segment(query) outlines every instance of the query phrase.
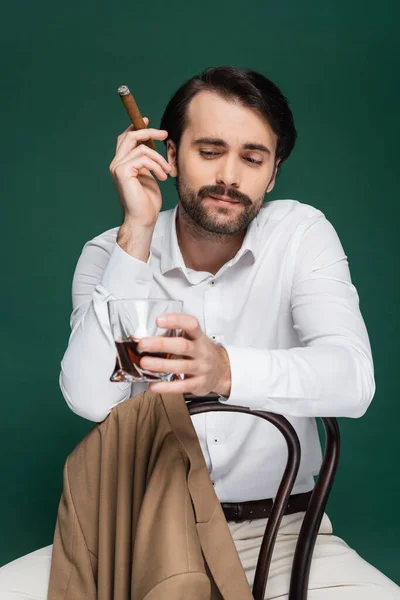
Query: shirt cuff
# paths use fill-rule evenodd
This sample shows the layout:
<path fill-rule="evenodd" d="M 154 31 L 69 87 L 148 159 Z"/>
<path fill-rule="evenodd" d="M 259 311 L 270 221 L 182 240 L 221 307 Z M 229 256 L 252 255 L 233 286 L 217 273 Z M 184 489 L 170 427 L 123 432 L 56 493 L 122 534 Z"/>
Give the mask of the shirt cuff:
<path fill-rule="evenodd" d="M 117 298 L 144 298 L 149 296 L 151 286 L 153 279 L 152 271 L 149 265 L 152 257 L 151 251 L 147 263 L 145 263 L 127 254 L 117 243 L 112 252 L 108 263 L 103 273 L 101 282 L 103 286 Z"/>
<path fill-rule="evenodd" d="M 220 396 L 219 401 L 229 404 L 239 406 L 243 406 L 253 409 L 259 409 L 264 408 L 268 402 L 268 395 L 269 363 L 268 350 L 263 349 L 245 348 L 223 345 L 229 357 L 231 373 L 231 389 L 229 397 Z"/>

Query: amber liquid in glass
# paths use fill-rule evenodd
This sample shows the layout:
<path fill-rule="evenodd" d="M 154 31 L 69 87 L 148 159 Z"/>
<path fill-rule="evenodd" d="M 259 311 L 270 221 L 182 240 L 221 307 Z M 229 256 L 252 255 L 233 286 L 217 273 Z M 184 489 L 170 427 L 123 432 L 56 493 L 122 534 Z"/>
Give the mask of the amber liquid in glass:
<path fill-rule="evenodd" d="M 124 381 L 124 373 L 138 379 L 144 375 L 137 369 L 138 365 L 140 368 L 140 361 L 142 357 L 149 356 L 166 359 L 170 359 L 173 355 L 170 353 L 161 353 L 139 352 L 138 347 L 139 340 L 132 337 L 130 339 L 122 342 L 115 342 L 117 350 L 117 356 L 114 371 L 109 381 Z M 156 374 L 152 374 L 146 371 L 145 376 L 147 379 L 151 379 L 156 381 L 160 378 Z M 169 330 L 163 335 L 166 337 L 173 337 L 174 333 L 173 330 Z"/>

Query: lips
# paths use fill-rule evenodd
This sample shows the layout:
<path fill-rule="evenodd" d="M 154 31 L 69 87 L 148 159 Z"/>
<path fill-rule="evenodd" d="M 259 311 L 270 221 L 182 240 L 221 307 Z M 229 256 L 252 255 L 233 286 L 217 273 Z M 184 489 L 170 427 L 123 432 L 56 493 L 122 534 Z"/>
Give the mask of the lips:
<path fill-rule="evenodd" d="M 227 196 L 218 196 L 209 194 L 209 197 L 213 199 L 218 201 L 222 201 L 230 203 L 239 203 L 239 201 L 238 200 L 234 200 Z"/>

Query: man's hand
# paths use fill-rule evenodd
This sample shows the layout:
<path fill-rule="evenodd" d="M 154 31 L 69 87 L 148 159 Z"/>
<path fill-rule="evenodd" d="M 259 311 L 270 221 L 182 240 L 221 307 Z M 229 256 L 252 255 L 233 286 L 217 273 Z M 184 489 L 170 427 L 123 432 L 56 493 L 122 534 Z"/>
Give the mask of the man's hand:
<path fill-rule="evenodd" d="M 226 350 L 212 342 L 201 329 L 196 317 L 186 314 L 175 313 L 158 317 L 157 326 L 167 329 L 180 329 L 184 332 L 186 337 L 166 337 L 160 336 L 140 339 L 138 350 L 155 353 L 168 353 L 182 357 L 175 359 L 165 359 L 145 356 L 140 361 L 140 367 L 156 372 L 163 372 L 185 375 L 185 379 L 171 382 L 149 383 L 149 390 L 165 394 L 172 393 L 189 393 L 200 396 L 213 392 L 228 397 L 230 392 L 231 382 L 231 377 L 229 360 Z"/>
<path fill-rule="evenodd" d="M 158 184 L 152 173 L 161 181 L 165 181 L 172 168 L 163 156 L 156 151 L 140 143 L 149 139 L 163 141 L 168 137 L 168 131 L 149 128 L 150 129 L 135 130 L 132 124 L 118 137 L 115 155 L 110 165 L 109 169 L 115 184 L 120 199 L 124 214 L 124 222 L 145 228 L 154 228 L 161 208 L 162 202 L 161 192 Z M 148 118 L 144 118 L 145 124 L 149 123 Z"/>

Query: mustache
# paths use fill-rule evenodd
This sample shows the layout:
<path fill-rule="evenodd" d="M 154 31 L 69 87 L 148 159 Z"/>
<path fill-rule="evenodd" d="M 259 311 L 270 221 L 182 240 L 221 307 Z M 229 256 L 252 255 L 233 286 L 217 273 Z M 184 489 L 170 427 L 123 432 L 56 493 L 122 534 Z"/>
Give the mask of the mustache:
<path fill-rule="evenodd" d="M 214 185 L 216 186 L 204 186 L 199 190 L 198 197 L 200 200 L 208 196 L 208 195 L 227 196 L 233 200 L 239 201 L 247 205 L 251 205 L 252 203 L 249 197 L 235 189 L 227 189 L 222 186 Z"/>

